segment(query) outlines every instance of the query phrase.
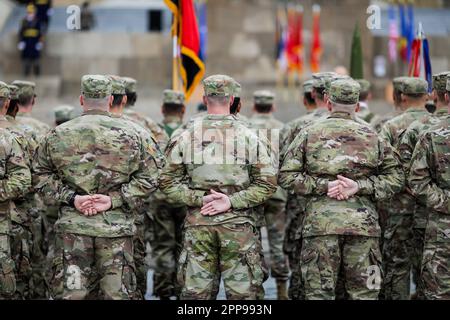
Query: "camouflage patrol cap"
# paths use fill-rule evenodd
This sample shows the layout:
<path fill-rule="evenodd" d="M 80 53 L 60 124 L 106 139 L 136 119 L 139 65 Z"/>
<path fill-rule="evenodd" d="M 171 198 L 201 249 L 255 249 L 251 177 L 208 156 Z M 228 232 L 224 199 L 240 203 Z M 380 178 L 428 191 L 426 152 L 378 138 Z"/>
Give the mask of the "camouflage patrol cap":
<path fill-rule="evenodd" d="M 322 72 L 320 73 L 315 73 L 312 75 L 313 79 L 313 88 L 318 89 L 325 89 L 326 87 L 326 79 L 330 79 L 338 75 L 334 72 Z"/>
<path fill-rule="evenodd" d="M 450 75 L 447 79 L 446 90 L 448 92 L 450 92 Z"/>
<path fill-rule="evenodd" d="M 125 84 L 125 88 L 126 94 L 135 93 L 137 92 L 137 80 L 133 78 L 127 77 L 122 77 L 122 81 L 123 80 Z"/>
<path fill-rule="evenodd" d="M 308 80 L 303 83 L 303 92 L 306 93 L 310 93 L 312 92 L 314 80 L 310 79 L 312 80 Z"/>
<path fill-rule="evenodd" d="M 433 75 L 433 89 L 434 89 L 439 92 L 445 92 L 446 90 L 447 80 L 450 75 L 450 71 L 446 71 L 448 72 L 444 72 L 437 74 Z"/>
<path fill-rule="evenodd" d="M 401 92 L 406 95 L 425 94 L 429 93 L 428 92 L 428 82 L 421 78 L 409 77 L 403 81 Z"/>
<path fill-rule="evenodd" d="M 84 75 L 81 80 L 81 91 L 84 97 L 94 99 L 102 99 L 112 95 L 112 83 L 111 79 L 107 76 L 101 75 Z"/>
<path fill-rule="evenodd" d="M 325 92 L 329 92 L 331 85 L 332 82 L 339 80 L 345 80 L 352 79 L 351 77 L 347 75 L 343 75 L 335 74 L 334 76 L 330 77 L 325 77 L 323 80 L 324 85 L 325 83 Z"/>
<path fill-rule="evenodd" d="M 67 105 L 63 105 L 53 109 L 55 117 L 56 122 L 64 122 L 73 119 L 74 115 L 74 107 Z"/>
<path fill-rule="evenodd" d="M 224 75 L 213 75 L 203 80 L 203 84 L 204 88 L 205 96 L 235 96 L 237 89 L 237 82 L 232 78 L 228 76 Z"/>
<path fill-rule="evenodd" d="M 126 94 L 125 87 L 125 81 L 120 77 L 116 75 L 109 75 L 109 77 L 111 81 L 112 88 L 112 92 L 110 92 L 114 95 L 124 95 Z"/>
<path fill-rule="evenodd" d="M 275 99 L 275 95 L 273 92 L 266 90 L 261 90 L 254 92 L 254 103 L 257 105 L 271 105 L 273 104 Z"/>
<path fill-rule="evenodd" d="M 166 89 L 168 90 L 164 90 L 163 95 L 163 103 L 166 104 L 184 104 L 184 102 L 185 98 L 184 93 L 177 91 Z"/>
<path fill-rule="evenodd" d="M 341 79 L 332 82 L 330 87 L 329 94 L 329 98 L 332 102 L 340 104 L 349 105 L 354 105 L 358 103 L 360 94 L 361 87 L 358 82 L 352 79 Z"/>
<path fill-rule="evenodd" d="M 17 93 L 17 97 L 20 98 L 20 97 L 25 98 L 33 97 L 35 94 L 35 89 L 36 85 L 34 82 L 28 81 L 18 80 L 12 81 L 12 85 L 14 85 L 18 87 Z"/>
<path fill-rule="evenodd" d="M 240 98 L 241 96 L 242 89 L 241 84 L 236 81 L 233 78 L 234 82 L 234 91 L 232 95 L 237 98 Z"/>
<path fill-rule="evenodd" d="M 10 98 L 10 91 L 9 86 L 5 83 L 1 81 L 0 82 L 0 98 Z"/>
<path fill-rule="evenodd" d="M 401 92 L 403 88 L 402 87 L 404 80 L 408 79 L 409 78 L 405 76 L 400 76 L 402 77 L 397 77 L 393 79 L 393 85 L 394 89 Z"/>
<path fill-rule="evenodd" d="M 371 83 L 368 81 L 364 79 L 357 79 L 356 81 L 360 84 L 361 88 L 361 93 L 365 93 L 370 91 L 371 87 Z"/>
<path fill-rule="evenodd" d="M 10 99 L 13 100 L 18 100 L 18 95 L 17 93 L 19 89 L 16 85 L 10 85 L 8 86 L 10 90 Z"/>

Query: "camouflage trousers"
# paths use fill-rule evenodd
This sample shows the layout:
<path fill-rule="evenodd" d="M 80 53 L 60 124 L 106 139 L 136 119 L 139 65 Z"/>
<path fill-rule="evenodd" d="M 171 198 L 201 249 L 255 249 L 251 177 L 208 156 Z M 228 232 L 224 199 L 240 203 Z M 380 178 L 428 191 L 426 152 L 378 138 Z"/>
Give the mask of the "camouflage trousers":
<path fill-rule="evenodd" d="M 137 287 L 133 254 L 133 242 L 132 237 L 106 238 L 94 237 L 65 233 L 58 235 L 56 246 L 57 250 L 52 269 L 52 277 L 50 283 L 52 291 L 52 298 L 70 300 L 96 299 L 113 300 L 128 300 L 137 296 Z"/>
<path fill-rule="evenodd" d="M 146 232 L 152 228 L 152 222 L 149 217 L 146 213 L 141 213 L 138 217 L 136 221 L 136 233 L 133 238 L 134 250 L 134 260 L 136 268 L 137 287 L 139 292 L 140 292 L 140 296 L 144 297 L 146 293 L 147 289 L 147 280 L 148 266 L 146 262 L 147 243 L 147 239 Z"/>
<path fill-rule="evenodd" d="M 450 300 L 450 241 L 444 241 L 440 242 L 426 242 L 424 246 L 424 251 L 421 272 L 421 283 L 420 281 L 421 289 L 426 300 Z"/>
<path fill-rule="evenodd" d="M 154 238 L 151 244 L 153 257 L 155 265 L 154 275 L 153 279 L 154 283 L 153 294 L 162 299 L 167 299 L 174 296 L 179 296 L 181 289 L 178 285 L 176 279 L 176 262 L 182 249 L 182 238 L 183 226 L 187 211 L 187 207 L 173 207 L 161 201 L 155 204 L 155 207 L 152 213 L 154 226 Z"/>
<path fill-rule="evenodd" d="M 287 257 L 284 253 L 283 248 L 285 230 L 286 216 L 286 203 L 278 200 L 268 200 L 264 206 L 264 213 L 266 222 L 266 226 L 268 234 L 270 258 L 271 272 L 272 277 L 278 280 L 285 281 L 289 279 L 289 270 Z"/>
<path fill-rule="evenodd" d="M 412 271 L 413 281 L 416 285 L 416 299 L 420 300 L 424 299 L 423 290 L 422 292 L 423 286 L 421 283 L 422 281 L 422 273 L 421 271 L 422 267 L 422 263 L 424 252 L 425 229 L 421 228 L 413 228 L 413 244 Z"/>
<path fill-rule="evenodd" d="M 263 278 L 262 262 L 258 242 L 258 232 L 250 223 L 242 224 L 225 223 L 220 225 L 189 227 L 185 229 L 183 247 L 179 260 L 177 277 L 182 289 L 180 299 L 185 300 L 216 300 L 218 281 L 222 278 L 227 299 L 232 300 L 255 300 L 261 297 Z"/>
<path fill-rule="evenodd" d="M 373 237 L 353 236 L 327 235 L 325 236 L 307 237 L 303 239 L 301 258 L 301 271 L 306 300 L 334 300 L 336 297 L 335 293 L 338 277 L 341 273 L 345 280 L 345 289 L 350 300 L 374 300 L 378 299 L 380 289 L 382 280 L 381 259 L 381 253 L 379 247 L 379 239 Z"/>
<path fill-rule="evenodd" d="M 413 251 L 413 232 L 412 228 L 413 218 L 413 214 L 399 214 L 389 216 L 387 225 L 384 233 L 383 254 L 383 268 L 385 276 L 382 293 L 383 298 L 387 300 L 410 300 L 410 286 Z"/>
<path fill-rule="evenodd" d="M 24 300 L 31 299 L 34 287 L 32 275 L 31 256 L 31 252 L 33 244 L 32 234 L 28 227 L 23 226 L 12 221 L 11 236 L 11 255 L 14 261 L 15 265 L 16 290 L 14 296 L 14 300 Z"/>
<path fill-rule="evenodd" d="M 0 234 L 0 300 L 8 299 L 12 299 L 16 290 L 16 280 L 14 272 L 15 265 L 13 260 L 11 257 L 11 252 L 10 235 Z"/>

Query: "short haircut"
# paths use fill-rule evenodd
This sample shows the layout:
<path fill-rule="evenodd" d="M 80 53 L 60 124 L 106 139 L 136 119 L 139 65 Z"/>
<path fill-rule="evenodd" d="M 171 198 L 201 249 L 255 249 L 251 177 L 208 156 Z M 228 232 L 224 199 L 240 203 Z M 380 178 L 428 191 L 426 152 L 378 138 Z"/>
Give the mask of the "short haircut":
<path fill-rule="evenodd" d="M 123 98 L 126 95 L 118 94 L 113 94 L 113 101 L 112 105 L 115 106 L 120 106 L 121 102 L 122 104 Z"/>
<path fill-rule="evenodd" d="M 98 109 L 108 107 L 110 96 L 106 96 L 108 97 L 97 99 L 84 97 L 84 102 L 85 106 L 89 108 Z"/>
<path fill-rule="evenodd" d="M 16 99 L 12 100 L 11 100 L 6 114 L 14 118 L 15 118 L 19 110 L 18 104 L 18 100 Z"/>
<path fill-rule="evenodd" d="M 316 96 L 318 99 L 323 101 L 325 96 L 325 88 L 314 88 L 315 92 L 316 92 Z"/>
<path fill-rule="evenodd" d="M 337 103 L 330 101 L 332 105 L 333 109 L 346 110 L 350 109 L 354 109 L 355 108 L 357 104 L 345 104 Z"/>
<path fill-rule="evenodd" d="M 239 97 L 235 97 L 233 103 L 230 108 L 230 113 L 232 114 L 236 114 L 238 110 L 239 105 L 241 101 L 241 98 Z"/>
<path fill-rule="evenodd" d="M 410 98 L 415 99 L 419 99 L 427 95 L 427 94 L 422 93 L 419 93 L 415 94 L 403 94 Z"/>
<path fill-rule="evenodd" d="M 207 96 L 206 98 L 209 106 L 210 105 L 220 105 L 222 106 L 228 104 L 230 97 L 228 96 Z"/>
<path fill-rule="evenodd" d="M 394 100 L 397 102 L 401 102 L 401 96 L 402 92 L 400 90 L 396 89 L 395 88 L 393 92 Z"/>
<path fill-rule="evenodd" d="M 23 106 L 26 106 L 30 104 L 34 98 L 36 96 L 25 96 L 19 95 L 18 103 Z"/>
<path fill-rule="evenodd" d="M 169 103 L 165 103 L 162 105 L 162 109 L 164 113 L 169 114 L 179 114 L 183 112 L 184 106 L 183 104 Z"/>
<path fill-rule="evenodd" d="M 445 94 L 448 92 L 442 91 L 436 91 L 437 95 L 437 98 L 439 102 L 444 103 L 445 103 Z"/>
<path fill-rule="evenodd" d="M 130 106 L 134 106 L 137 100 L 137 94 L 136 92 L 133 92 L 125 94 L 127 95 L 127 105 Z"/>
<path fill-rule="evenodd" d="M 371 91 L 363 91 L 365 92 L 360 92 L 359 99 L 359 101 L 366 101 L 368 99 L 370 92 Z"/>
<path fill-rule="evenodd" d="M 310 92 L 305 92 L 304 95 L 305 100 L 306 100 L 308 105 L 315 105 L 315 101 L 312 96 L 312 93 Z"/>
<path fill-rule="evenodd" d="M 273 104 L 254 104 L 255 108 L 258 113 L 269 113 L 273 111 Z"/>

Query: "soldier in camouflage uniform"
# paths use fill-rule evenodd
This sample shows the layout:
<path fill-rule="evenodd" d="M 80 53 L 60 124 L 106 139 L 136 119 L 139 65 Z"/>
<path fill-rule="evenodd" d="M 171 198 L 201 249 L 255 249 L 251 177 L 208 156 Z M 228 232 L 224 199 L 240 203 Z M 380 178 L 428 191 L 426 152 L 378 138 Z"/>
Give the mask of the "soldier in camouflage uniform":
<path fill-rule="evenodd" d="M 138 296 L 133 255 L 133 236 L 136 232 L 135 215 L 146 199 L 157 189 L 159 172 L 157 161 L 159 151 L 151 136 L 143 130 L 139 131 L 127 122 L 112 116 L 108 111 L 113 99 L 111 95 L 112 89 L 110 77 L 90 75 L 82 77 L 80 102 L 84 110 L 83 115 L 52 130 L 40 144 L 36 153 L 33 167 L 37 177 L 35 187 L 43 196 L 54 199 L 60 203 L 59 217 L 55 225 L 58 238 L 58 248 L 62 249 L 55 255 L 51 285 L 53 299 L 85 299 L 91 295 L 105 299 L 130 299 Z"/>
<path fill-rule="evenodd" d="M 448 217 L 450 210 L 450 115 L 448 115 L 438 124 L 431 127 L 420 137 L 412 158 L 411 167 L 408 183 L 413 194 L 418 198 L 420 202 L 428 208 L 428 220 L 425 233 L 421 273 L 421 290 L 427 300 L 450 300 L 450 225 Z M 450 79 L 448 79 L 446 88 L 447 92 L 446 99 L 450 110 Z"/>
<path fill-rule="evenodd" d="M 410 299 L 410 277 L 412 262 L 413 230 L 413 220 L 415 208 L 415 199 L 406 190 L 396 195 L 388 202 L 387 213 L 387 220 L 385 228 L 383 246 L 383 259 L 385 276 L 384 291 L 383 289 L 384 298 L 388 300 L 406 300 Z M 393 147 L 398 150 L 402 138 L 407 129 L 414 121 L 425 119 L 429 114 L 424 107 L 428 97 L 428 84 L 425 80 L 418 78 L 408 78 L 403 80 L 401 88 L 402 105 L 406 109 L 403 114 L 394 118 L 386 123 L 379 135 Z"/>
<path fill-rule="evenodd" d="M 185 204 L 172 204 L 168 202 L 165 195 L 161 192 L 157 192 L 151 204 L 151 210 L 154 232 L 154 237 L 151 242 L 153 259 L 154 259 L 155 267 L 153 281 L 154 285 L 153 294 L 163 300 L 169 299 L 174 296 L 179 296 L 181 289 L 177 284 L 176 275 L 176 263 L 182 248 L 182 230 L 187 210 Z M 169 137 L 183 124 L 183 117 L 185 112 L 184 97 L 184 93 L 166 89 L 163 93 L 163 99 L 162 112 L 164 117 L 160 127 L 166 132 Z"/>
<path fill-rule="evenodd" d="M 371 86 L 370 82 L 364 79 L 355 80 L 360 84 L 361 88 L 360 98 L 360 110 L 358 113 L 358 117 L 369 123 L 372 121 L 375 115 L 370 109 L 369 105 L 369 101 L 372 99 Z"/>
<path fill-rule="evenodd" d="M 48 242 L 46 238 L 47 232 L 46 228 L 48 224 L 46 221 L 46 205 L 38 195 L 29 192 L 23 202 L 16 203 L 20 210 L 27 211 L 32 218 L 31 230 L 33 237 L 33 245 L 31 249 L 31 256 L 33 284 L 33 289 L 30 296 L 35 299 L 44 299 L 48 297 L 48 289 L 45 281 L 46 257 L 48 249 Z M 12 84 L 18 87 L 17 93 L 18 103 L 18 112 L 15 118 L 14 122 L 24 132 L 29 144 L 33 149 L 32 154 L 38 143 L 50 129 L 48 125 L 32 117 L 31 113 L 34 107 L 36 98 L 34 82 L 15 80 Z"/>
<path fill-rule="evenodd" d="M 433 99 L 437 108 L 434 114 L 428 114 L 419 120 L 412 123 L 405 132 L 402 137 L 399 147 L 399 151 L 404 169 L 405 173 L 409 173 L 412 155 L 419 139 L 420 134 L 426 131 L 431 127 L 438 124 L 448 116 L 448 110 L 445 98 L 447 78 L 450 74 L 450 72 L 444 72 L 439 74 L 433 75 Z M 420 271 L 423 253 L 423 248 L 428 208 L 417 203 L 414 211 L 413 224 L 413 243 L 412 247 L 413 251 L 412 269 L 413 280 L 416 285 L 416 292 L 415 297 L 420 299 L 424 298 L 421 291 L 422 286 L 420 282 Z"/>
<path fill-rule="evenodd" d="M 279 177 L 280 185 L 306 197 L 307 203 L 302 233 L 303 241 L 300 260 L 305 299 L 334 299 L 338 275 L 344 276 L 346 290 L 350 299 L 377 299 L 381 282 L 381 255 L 379 247 L 380 229 L 378 223 L 378 216 L 372 199 L 387 199 L 404 186 L 403 174 L 390 146 L 380 139 L 370 127 L 359 122 L 356 118 L 360 88 L 359 84 L 353 80 L 338 80 L 331 83 L 328 95 L 331 114 L 326 118 L 315 123 L 304 129 L 291 145 L 286 153 Z"/>
<path fill-rule="evenodd" d="M 279 187 L 277 191 L 263 206 L 263 211 L 265 218 L 265 223 L 268 233 L 269 246 L 270 250 L 271 272 L 272 277 L 276 279 L 278 300 L 287 300 L 287 281 L 289 277 L 289 271 L 287 258 L 283 251 L 283 247 L 286 218 L 286 210 L 287 192 Z M 250 128 L 259 130 L 257 135 L 262 134 L 270 142 L 273 153 L 274 159 L 279 159 L 279 143 L 280 131 L 283 127 L 283 123 L 273 117 L 275 96 L 272 92 L 263 90 L 254 92 L 254 110 L 255 114 L 249 119 Z"/>
<path fill-rule="evenodd" d="M 217 280 L 222 276 L 227 299 L 255 299 L 261 297 L 263 277 L 263 273 L 254 207 L 259 206 L 271 197 L 276 190 L 276 173 L 270 152 L 256 136 L 230 113 L 230 107 L 233 102 L 234 80 L 228 76 L 216 75 L 203 80 L 205 94 L 204 101 L 208 108 L 208 114 L 169 145 L 167 152 L 168 162 L 161 175 L 160 184 L 161 189 L 168 197 L 169 201 L 185 203 L 188 207 L 184 230 L 183 250 L 179 259 L 177 276 L 182 288 L 181 299 L 216 299 Z"/>
<path fill-rule="evenodd" d="M 14 295 L 14 299 L 31 299 L 33 284 L 32 285 L 31 251 L 33 246 L 32 242 L 33 238 L 31 230 L 32 224 L 32 218 L 28 213 L 27 208 L 22 205 L 26 200 L 22 196 L 14 199 L 15 206 L 11 209 L 11 253 L 16 266 L 15 272 L 16 282 L 16 291 Z M 0 111 L 0 128 L 5 129 L 12 134 L 17 141 L 24 152 L 27 165 L 31 169 L 31 161 L 33 154 L 34 148 L 29 144 L 23 131 L 17 124 L 14 124 L 7 120 L 6 115 L 9 100 L 4 97 L 0 99 L 4 102 Z M 0 82 L 0 89 L 6 92 L 9 88 L 6 83 Z M 27 194 L 32 192 L 31 187 Z"/>
<path fill-rule="evenodd" d="M 378 115 L 374 116 L 374 117 L 370 123 L 373 128 L 379 133 L 382 129 L 385 123 L 395 117 L 400 115 L 403 111 L 401 96 L 401 90 L 403 81 L 409 77 L 398 77 L 393 79 L 393 92 L 394 110 L 387 114 L 382 116 Z"/>
<path fill-rule="evenodd" d="M 165 131 L 161 129 L 159 125 L 152 119 L 148 117 L 144 116 L 132 109 L 135 104 L 137 100 L 137 82 L 135 79 L 127 77 L 120 77 L 125 82 L 125 86 L 127 98 L 127 101 L 123 113 L 125 117 L 139 124 L 152 133 L 158 143 L 161 150 L 164 150 L 167 145 L 169 138 Z"/>
<path fill-rule="evenodd" d="M 74 107 L 73 107 L 69 105 L 62 105 L 53 109 L 55 120 L 55 126 L 57 126 L 71 120 L 75 117 L 74 112 L 75 111 Z"/>
<path fill-rule="evenodd" d="M 7 128 L 6 120 L 2 118 L 1 123 L 0 134 L 2 138 L 0 143 L 1 155 L 1 169 L 0 216 L 0 300 L 5 299 L 22 299 L 26 298 L 25 291 L 24 275 L 21 271 L 25 269 L 21 259 L 17 265 L 14 260 L 17 256 L 14 249 L 16 247 L 15 240 L 23 229 L 20 224 L 12 225 L 12 219 L 13 214 L 15 222 L 20 217 L 12 201 L 24 196 L 30 190 L 31 184 L 31 174 L 29 166 L 29 156 L 24 149 L 24 145 L 25 141 L 20 133 L 12 128 Z M 8 86 L 5 82 L 0 82 L 0 106 L 3 115 L 9 106 L 10 91 Z M 31 243 L 23 240 L 24 251 Z M 31 268 L 27 268 L 28 274 L 28 279 L 30 279 Z"/>

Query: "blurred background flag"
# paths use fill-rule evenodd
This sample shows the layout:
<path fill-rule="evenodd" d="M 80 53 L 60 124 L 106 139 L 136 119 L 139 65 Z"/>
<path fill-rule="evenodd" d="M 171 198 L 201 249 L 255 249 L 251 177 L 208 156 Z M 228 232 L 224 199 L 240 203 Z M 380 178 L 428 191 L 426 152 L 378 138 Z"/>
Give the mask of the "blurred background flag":
<path fill-rule="evenodd" d="M 178 78 L 178 70 L 182 80 L 183 88 L 187 101 L 204 76 L 205 69 L 204 62 L 200 59 L 201 53 L 200 34 L 193 0 L 164 0 L 166 4 L 172 12 L 174 16 L 172 30 L 173 36 L 177 43 L 179 49 L 175 48 L 175 40 L 174 43 L 174 60 L 178 60 L 178 69 L 174 62 L 173 73 L 173 89 L 178 90 L 177 80 Z M 179 51 L 178 58 L 175 53 Z"/>
<path fill-rule="evenodd" d="M 354 30 L 352 44 L 351 53 L 350 72 L 350 76 L 355 79 L 364 79 L 363 62 L 363 53 L 362 49 L 361 36 L 358 23 L 356 23 Z"/>
<path fill-rule="evenodd" d="M 315 4 L 313 7 L 313 29 L 312 40 L 311 53 L 310 62 L 311 72 L 315 73 L 320 71 L 320 62 L 322 51 L 321 41 L 320 34 L 320 17 L 321 9 L 319 5 Z"/>
<path fill-rule="evenodd" d="M 207 13 L 207 5 L 206 0 L 198 0 L 196 6 L 197 10 L 197 14 L 199 22 L 200 45 L 200 59 L 204 62 L 206 61 L 207 57 L 207 50 L 208 36 Z"/>
<path fill-rule="evenodd" d="M 429 92 L 433 91 L 432 90 L 432 71 L 430 58 L 429 45 L 428 41 L 424 33 L 422 23 L 419 23 L 419 27 L 418 31 L 417 36 L 414 40 L 412 46 L 412 52 L 411 59 L 409 67 L 409 76 L 414 77 L 418 77 L 423 76 L 428 82 L 429 88 Z M 423 62 L 423 69 L 422 66 L 422 60 Z"/>
<path fill-rule="evenodd" d="M 397 52 L 397 47 L 399 39 L 398 24 L 395 8 L 392 4 L 390 4 L 389 9 L 389 59 L 391 63 L 393 63 L 397 62 L 398 53 Z"/>
<path fill-rule="evenodd" d="M 283 74 L 287 72 L 286 44 L 287 39 L 286 22 L 286 14 L 284 6 L 279 5 L 277 10 L 276 29 L 276 44 L 275 42 L 276 48 L 276 62 L 278 71 Z"/>
<path fill-rule="evenodd" d="M 296 72 L 300 75 L 303 70 L 303 7 L 301 6 L 289 6 L 288 11 L 288 31 L 286 47 L 286 52 L 289 72 Z"/>
<path fill-rule="evenodd" d="M 414 32 L 415 34 L 414 25 L 414 6 L 411 0 L 406 6 L 405 1 L 406 0 L 402 0 L 399 5 L 400 23 L 401 35 L 399 43 L 399 48 L 401 57 L 403 61 L 409 63 L 411 59 L 412 49 L 414 38 Z"/>

